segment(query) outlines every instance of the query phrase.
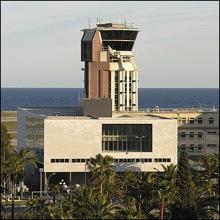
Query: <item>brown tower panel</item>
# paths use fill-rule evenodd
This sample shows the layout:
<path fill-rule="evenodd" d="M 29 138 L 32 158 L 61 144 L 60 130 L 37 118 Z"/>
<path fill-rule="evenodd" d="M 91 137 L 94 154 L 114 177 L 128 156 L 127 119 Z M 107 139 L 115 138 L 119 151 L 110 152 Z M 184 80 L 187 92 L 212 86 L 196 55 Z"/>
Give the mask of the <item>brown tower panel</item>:
<path fill-rule="evenodd" d="M 106 97 L 107 98 L 109 94 L 109 87 L 108 89 L 109 81 L 109 62 L 89 62 L 88 75 L 88 92 L 87 97 L 90 98 L 102 98 Z"/>

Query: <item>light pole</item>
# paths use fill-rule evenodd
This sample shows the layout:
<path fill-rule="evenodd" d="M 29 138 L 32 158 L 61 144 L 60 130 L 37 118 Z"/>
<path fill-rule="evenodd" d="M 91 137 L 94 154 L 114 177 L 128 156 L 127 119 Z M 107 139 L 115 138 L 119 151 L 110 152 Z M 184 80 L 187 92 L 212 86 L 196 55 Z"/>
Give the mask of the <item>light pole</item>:
<path fill-rule="evenodd" d="M 63 190 L 65 186 L 66 189 L 67 186 L 64 180 L 62 178 L 60 183 L 59 181 L 59 185 L 61 186 L 62 192 L 62 196 L 63 194 Z"/>
<path fill-rule="evenodd" d="M 139 139 L 140 143 L 140 166 L 141 180 L 142 178 L 142 139 L 146 137 L 147 136 L 133 136 L 138 139 Z"/>
<path fill-rule="evenodd" d="M 84 176 L 85 180 L 84 178 L 85 184 L 86 187 L 86 183 L 87 181 L 86 180 L 87 176 L 86 178 L 87 165 L 87 161 L 85 164 L 85 175 Z"/>
<path fill-rule="evenodd" d="M 40 176 L 40 197 L 42 197 L 42 178 L 43 168 L 39 168 Z"/>
<path fill-rule="evenodd" d="M 56 174 L 57 173 L 53 173 L 48 176 L 47 185 L 48 185 L 47 189 L 47 193 L 48 193 L 49 185 L 49 181 L 50 177 Z"/>

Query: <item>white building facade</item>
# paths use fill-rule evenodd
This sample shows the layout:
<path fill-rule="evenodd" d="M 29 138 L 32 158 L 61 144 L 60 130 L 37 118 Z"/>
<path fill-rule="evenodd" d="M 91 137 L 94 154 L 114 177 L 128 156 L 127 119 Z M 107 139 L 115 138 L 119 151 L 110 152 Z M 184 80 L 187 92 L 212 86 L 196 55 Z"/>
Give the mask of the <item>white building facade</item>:
<path fill-rule="evenodd" d="M 42 161 L 45 172 L 85 172 L 86 166 L 86 161 L 99 154 L 112 156 L 115 160 L 116 172 L 134 171 L 138 172 L 154 172 L 155 168 L 162 171 L 162 164 L 167 165 L 172 164 L 177 164 L 177 120 L 146 116 L 145 114 L 135 113 L 128 114 L 114 113 L 112 117 L 105 117 L 95 118 L 84 116 L 50 116 L 34 115 L 31 110 L 19 109 L 18 113 L 20 120 L 20 127 L 18 135 L 18 144 L 21 146 L 29 146 L 33 148 L 38 156 Z"/>

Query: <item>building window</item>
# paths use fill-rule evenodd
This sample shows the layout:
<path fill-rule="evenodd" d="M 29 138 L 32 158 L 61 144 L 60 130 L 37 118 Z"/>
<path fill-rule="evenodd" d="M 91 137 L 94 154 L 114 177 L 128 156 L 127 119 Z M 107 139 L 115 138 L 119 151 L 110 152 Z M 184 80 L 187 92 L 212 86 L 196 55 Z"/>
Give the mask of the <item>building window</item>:
<path fill-rule="evenodd" d="M 194 124 L 194 122 L 195 118 L 190 118 L 189 121 L 190 124 Z"/>
<path fill-rule="evenodd" d="M 138 152 L 152 152 L 152 125 L 150 124 L 103 124 L 102 127 L 102 150 L 105 151 L 117 151 Z M 138 138 L 136 137 L 141 137 L 144 136 L 143 138 Z"/>
<path fill-rule="evenodd" d="M 183 143 L 180 147 L 181 152 L 182 151 L 185 151 L 186 149 L 186 145 L 184 144 Z"/>
<path fill-rule="evenodd" d="M 55 163 L 55 159 L 51 159 L 51 163 Z"/>
<path fill-rule="evenodd" d="M 198 132 L 198 139 L 202 139 L 203 135 L 203 133 L 202 132 Z"/>
<path fill-rule="evenodd" d="M 198 119 L 198 124 L 202 124 L 203 122 L 203 120 L 200 116 Z"/>
<path fill-rule="evenodd" d="M 66 159 L 64 160 L 66 164 L 67 163 L 69 162 L 69 159 Z"/>
<path fill-rule="evenodd" d="M 154 162 L 171 162 L 171 159 L 169 158 L 156 158 L 155 157 Z"/>
<path fill-rule="evenodd" d="M 210 131 L 208 132 L 207 133 L 207 134 L 212 135 L 214 135 L 218 133 L 214 131 Z"/>
<path fill-rule="evenodd" d="M 186 138 L 186 132 L 181 132 L 181 138 L 184 139 Z"/>
<path fill-rule="evenodd" d="M 194 138 L 194 132 L 190 132 L 189 136 L 191 140 L 192 139 Z"/>
<path fill-rule="evenodd" d="M 211 124 L 214 124 L 214 118 L 213 117 L 209 117 L 208 121 L 210 125 Z"/>
<path fill-rule="evenodd" d="M 181 119 L 182 124 L 186 124 L 186 118 L 184 117 L 182 118 Z"/>
<path fill-rule="evenodd" d="M 207 144 L 207 147 L 216 147 L 218 145 L 214 144 Z"/>
<path fill-rule="evenodd" d="M 190 144 L 189 151 L 195 151 L 195 149 L 194 144 Z"/>
<path fill-rule="evenodd" d="M 197 148 L 197 151 L 203 151 L 203 147 L 202 144 L 199 144 Z"/>

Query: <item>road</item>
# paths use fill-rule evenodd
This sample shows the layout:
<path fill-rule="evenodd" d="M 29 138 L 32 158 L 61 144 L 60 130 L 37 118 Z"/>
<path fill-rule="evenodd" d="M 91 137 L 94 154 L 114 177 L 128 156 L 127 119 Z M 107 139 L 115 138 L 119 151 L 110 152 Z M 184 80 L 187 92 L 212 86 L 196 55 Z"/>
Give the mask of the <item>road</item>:
<path fill-rule="evenodd" d="M 15 212 L 18 212 L 25 211 L 26 207 L 25 205 L 18 205 L 20 206 L 15 206 Z M 4 206 L 8 214 L 9 213 L 11 212 L 11 206 Z"/>

